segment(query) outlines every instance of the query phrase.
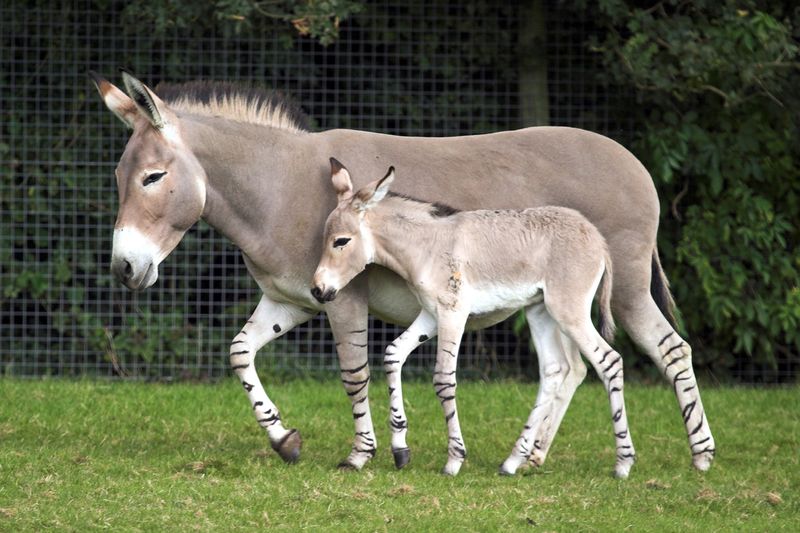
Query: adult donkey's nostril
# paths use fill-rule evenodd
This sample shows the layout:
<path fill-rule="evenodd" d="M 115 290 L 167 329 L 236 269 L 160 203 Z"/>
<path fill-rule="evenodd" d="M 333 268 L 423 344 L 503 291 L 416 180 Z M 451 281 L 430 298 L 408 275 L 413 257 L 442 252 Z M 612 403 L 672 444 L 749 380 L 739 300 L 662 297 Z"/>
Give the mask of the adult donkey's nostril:
<path fill-rule="evenodd" d="M 131 279 L 133 276 L 133 270 L 132 266 L 130 262 L 126 260 L 124 260 L 124 269 L 123 271 L 124 279 L 127 280 Z"/>
<path fill-rule="evenodd" d="M 122 260 L 113 261 L 111 266 L 112 273 L 116 278 L 120 282 L 124 284 L 128 281 L 133 278 L 134 272 L 132 264 L 127 260 Z"/>

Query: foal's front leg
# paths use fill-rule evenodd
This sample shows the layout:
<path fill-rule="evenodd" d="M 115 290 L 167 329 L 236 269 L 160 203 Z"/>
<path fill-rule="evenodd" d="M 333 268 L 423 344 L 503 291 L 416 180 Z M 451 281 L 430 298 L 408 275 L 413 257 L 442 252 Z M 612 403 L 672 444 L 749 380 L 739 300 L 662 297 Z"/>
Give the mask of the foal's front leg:
<path fill-rule="evenodd" d="M 230 348 L 230 364 L 245 390 L 252 406 L 256 420 L 267 432 L 272 448 L 277 451 L 283 460 L 290 463 L 297 461 L 300 455 L 301 439 L 298 430 L 284 428 L 278 409 L 267 395 L 259 379 L 254 364 L 256 352 L 269 342 L 282 335 L 297 325 L 308 320 L 312 315 L 297 306 L 275 302 L 263 294 L 261 300 L 245 325 L 232 341 Z"/>
<path fill-rule="evenodd" d="M 465 325 L 466 318 L 453 313 L 443 314 L 439 312 L 438 334 L 439 338 L 433 382 L 434 388 L 442 406 L 448 430 L 448 460 L 443 470 L 446 475 L 457 475 L 466 457 L 466 447 L 463 440 L 457 413 L 456 401 L 456 376 L 458 352 Z"/>
<path fill-rule="evenodd" d="M 402 368 L 409 354 L 421 344 L 436 335 L 436 319 L 429 313 L 423 309 L 408 329 L 388 345 L 385 352 L 384 364 L 390 401 L 390 427 L 392 434 L 391 446 L 396 468 L 400 469 L 407 465 L 410 459 L 410 451 L 406 442 L 408 423 L 404 408 L 402 388 Z"/>

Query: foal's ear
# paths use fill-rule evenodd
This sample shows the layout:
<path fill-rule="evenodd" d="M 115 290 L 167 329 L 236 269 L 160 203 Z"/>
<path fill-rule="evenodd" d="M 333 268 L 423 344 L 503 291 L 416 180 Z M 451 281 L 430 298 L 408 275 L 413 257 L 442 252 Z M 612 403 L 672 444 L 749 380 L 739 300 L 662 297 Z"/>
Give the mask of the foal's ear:
<path fill-rule="evenodd" d="M 386 196 L 395 177 L 395 170 L 392 165 L 384 177 L 367 185 L 358 192 L 358 196 L 362 203 L 359 207 L 359 210 L 364 211 L 372 208 L 376 205 Z"/>
<path fill-rule="evenodd" d="M 331 179 L 339 201 L 345 200 L 351 197 L 353 189 L 351 178 L 348 170 L 336 158 L 330 157 L 331 171 Z"/>
<path fill-rule="evenodd" d="M 167 105 L 153 92 L 143 83 L 126 70 L 120 69 L 122 73 L 123 82 L 128 93 L 131 97 L 136 107 L 150 122 L 156 129 L 163 130 L 170 122 L 170 118 L 174 117 L 173 113 L 169 110 Z"/>
<path fill-rule="evenodd" d="M 106 105 L 116 116 L 130 128 L 133 128 L 133 123 L 138 111 L 133 100 L 121 90 L 93 71 L 89 71 L 88 74 Z"/>

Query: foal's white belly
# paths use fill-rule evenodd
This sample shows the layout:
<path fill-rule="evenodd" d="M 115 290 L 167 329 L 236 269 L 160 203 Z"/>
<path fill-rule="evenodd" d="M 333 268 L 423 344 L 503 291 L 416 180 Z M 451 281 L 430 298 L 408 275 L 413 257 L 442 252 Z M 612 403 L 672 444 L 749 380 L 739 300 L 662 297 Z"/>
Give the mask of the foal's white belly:
<path fill-rule="evenodd" d="M 542 301 L 544 285 L 543 281 L 514 285 L 509 285 L 494 283 L 490 283 L 466 287 L 464 297 L 472 315 L 481 315 L 507 312 L 511 313 L 534 303 Z"/>
<path fill-rule="evenodd" d="M 543 300 L 543 282 L 537 282 L 518 286 L 513 286 L 498 284 L 487 284 L 477 288 L 467 288 L 462 296 L 467 299 L 470 313 L 466 325 L 466 330 L 479 330 L 496 324 L 506 319 L 518 310 Z M 387 322 L 404 326 L 409 325 L 419 314 L 421 306 L 417 298 L 402 278 L 385 268 L 376 268 L 369 271 L 369 304 L 371 314 Z"/>

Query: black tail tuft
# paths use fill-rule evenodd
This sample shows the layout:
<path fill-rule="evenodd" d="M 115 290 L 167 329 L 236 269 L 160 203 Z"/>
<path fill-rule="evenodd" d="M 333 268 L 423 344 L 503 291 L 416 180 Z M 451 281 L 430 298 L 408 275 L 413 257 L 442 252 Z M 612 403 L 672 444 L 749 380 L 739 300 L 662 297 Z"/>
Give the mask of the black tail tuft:
<path fill-rule="evenodd" d="M 651 294 L 659 309 L 674 329 L 678 329 L 674 315 L 675 302 L 669 289 L 669 283 L 662 268 L 657 250 L 654 247 L 651 264 L 651 287 L 650 285 Z"/>

